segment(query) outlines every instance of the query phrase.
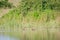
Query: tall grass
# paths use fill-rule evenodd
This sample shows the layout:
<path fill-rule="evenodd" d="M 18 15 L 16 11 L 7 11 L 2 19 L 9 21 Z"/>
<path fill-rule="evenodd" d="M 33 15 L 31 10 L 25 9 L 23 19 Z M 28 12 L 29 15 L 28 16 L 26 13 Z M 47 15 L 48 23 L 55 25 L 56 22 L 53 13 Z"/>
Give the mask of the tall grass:
<path fill-rule="evenodd" d="M 0 18 L 0 29 L 1 29 L 0 31 L 2 31 L 2 33 L 6 34 L 6 35 L 15 36 L 21 39 L 20 40 L 60 40 L 60 21 L 58 21 L 59 19 L 57 19 L 58 16 L 60 18 L 60 12 L 59 11 L 51 10 L 51 9 L 39 10 L 37 9 L 38 7 L 35 9 L 34 6 L 32 5 L 33 7 L 32 8 L 34 8 L 35 10 L 32 9 L 28 11 L 28 10 L 23 10 L 25 7 L 22 7 L 23 9 L 20 10 L 20 7 L 14 9 L 8 12 L 9 13 Z M 26 4 L 27 8 L 26 9 L 29 7 Z M 5 32 L 3 32 L 4 30 Z M 26 11 L 26 14 L 25 14 Z M 36 0 L 37 1 L 37 0 Z M 24 6 L 24 5 L 23 6 Z M 29 5 L 30 6 L 30 5 Z M 37 9 L 37 10 L 36 9 Z M 57 20 L 56 19 L 57 19 Z M 1 33 L 1 32 L 0 33 Z"/>
<path fill-rule="evenodd" d="M 27 12 L 29 13 L 25 16 L 27 17 L 25 17 L 24 18 L 22 14 L 18 14 L 20 13 L 19 10 L 14 9 L 14 10 L 11 11 L 7 14 L 1 18 L 0 19 L 0 28 L 2 28 L 1 31 L 4 30 L 2 31 L 6 31 L 4 33 L 7 35 L 19 37 L 17 38 L 20 38 L 20 40 L 55 40 L 60 39 L 59 37 L 60 37 L 58 34 L 60 33 L 58 28 L 56 27 L 60 27 L 59 25 L 60 25 L 56 20 L 55 20 L 58 15 L 55 13 L 59 13 L 58 14 L 60 13 L 54 11 L 48 10 L 42 11 L 44 12 L 40 11 L 42 12 L 36 11 Z M 47 20 L 48 20 L 48 21 L 47 22 Z M 3 33 L 3 32 L 2 32 L 2 33 Z"/>

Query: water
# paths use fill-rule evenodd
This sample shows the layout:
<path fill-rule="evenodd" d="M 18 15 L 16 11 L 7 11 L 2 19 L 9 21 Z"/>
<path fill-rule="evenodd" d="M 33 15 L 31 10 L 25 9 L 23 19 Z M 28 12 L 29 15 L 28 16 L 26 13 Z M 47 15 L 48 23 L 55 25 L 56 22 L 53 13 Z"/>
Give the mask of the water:
<path fill-rule="evenodd" d="M 20 40 L 17 38 L 13 37 L 4 35 L 0 35 L 0 40 Z"/>

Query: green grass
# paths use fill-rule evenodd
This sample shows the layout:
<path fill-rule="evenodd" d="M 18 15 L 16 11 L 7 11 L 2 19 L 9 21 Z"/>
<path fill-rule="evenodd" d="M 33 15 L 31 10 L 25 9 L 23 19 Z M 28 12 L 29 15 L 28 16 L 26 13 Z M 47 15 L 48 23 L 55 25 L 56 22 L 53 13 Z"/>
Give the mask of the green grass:
<path fill-rule="evenodd" d="M 21 39 L 22 40 L 55 40 L 60 39 L 59 37 L 60 37 L 58 34 L 59 33 L 60 33 L 58 28 L 56 27 L 60 27 L 60 23 L 55 20 L 56 18 L 56 16 L 57 18 L 59 13 L 55 11 L 47 9 L 44 11 L 32 11 L 28 12 L 28 13 L 25 17 L 21 14 L 19 9 L 13 9 L 15 10 L 11 10 L 8 14 L 4 15 L 1 19 L 0 17 L 0 29 L 1 27 L 4 28 L 4 31 L 8 31 L 11 30 L 11 32 L 4 32 L 6 35 L 15 36 Z M 8 30 L 8 28 L 9 28 L 9 29 Z M 3 32 L 2 31 L 2 33 L 3 33 Z"/>
<path fill-rule="evenodd" d="M 2 30 L 6 32 L 0 32 L 0 35 L 1 33 L 7 35 L 13 36 L 19 38 L 20 40 L 60 40 L 60 19 L 59 18 L 60 18 L 60 12 L 56 9 L 56 10 L 52 10 L 52 9 L 55 9 L 54 5 L 55 5 L 55 1 L 54 0 L 52 1 L 50 0 L 49 2 L 46 0 L 46 2 L 48 2 L 47 4 L 42 4 L 42 3 L 40 3 L 40 2 L 43 2 L 40 0 L 40 2 L 37 1 L 37 0 L 33 0 L 33 2 L 32 1 L 27 1 L 25 2 L 25 0 L 22 0 L 24 2 L 18 6 L 18 8 L 15 8 L 12 10 L 9 11 L 7 14 L 1 17 L 0 19 L 0 31 L 2 31 Z M 44 7 L 42 8 L 43 5 L 48 6 L 46 7 L 45 10 L 43 9 Z M 51 9 L 50 7 L 54 7 L 54 8 Z M 24 14 L 24 11 L 26 14 Z M 49 7 L 48 9 L 47 7 Z M 23 12 L 21 13 L 21 11 Z M 57 5 L 57 3 L 56 4 Z M 37 4 L 39 4 L 37 5 Z M 0 12 L 2 12 L 0 11 Z M 51 2 L 50 2 L 51 1 Z M 26 3 L 27 2 L 27 3 Z M 38 3 L 37 2 L 38 2 Z M 59 2 L 58 2 L 59 3 Z M 33 3 L 33 4 L 32 3 Z M 31 7 L 31 8 L 30 7 Z M 29 9 L 30 8 L 30 9 Z"/>

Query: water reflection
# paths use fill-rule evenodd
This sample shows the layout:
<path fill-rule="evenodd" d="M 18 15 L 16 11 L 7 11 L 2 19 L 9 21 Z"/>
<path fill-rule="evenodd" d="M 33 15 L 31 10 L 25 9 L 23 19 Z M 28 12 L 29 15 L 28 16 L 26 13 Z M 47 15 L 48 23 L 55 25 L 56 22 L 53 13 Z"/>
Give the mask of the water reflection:
<path fill-rule="evenodd" d="M 17 38 L 13 37 L 4 35 L 0 35 L 0 40 L 20 40 Z"/>

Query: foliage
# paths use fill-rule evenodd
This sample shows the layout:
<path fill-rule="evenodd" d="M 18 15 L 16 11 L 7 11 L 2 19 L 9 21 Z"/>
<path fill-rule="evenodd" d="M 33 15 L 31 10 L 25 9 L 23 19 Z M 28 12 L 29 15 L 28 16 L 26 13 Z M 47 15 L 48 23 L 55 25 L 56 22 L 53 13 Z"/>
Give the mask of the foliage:
<path fill-rule="evenodd" d="M 21 12 L 24 11 L 24 13 L 30 11 L 37 10 L 41 11 L 42 10 L 49 9 L 53 10 L 57 10 L 58 7 L 59 9 L 60 5 L 59 0 L 22 0 L 20 4 Z"/>
<path fill-rule="evenodd" d="M 0 3 L 0 8 L 7 8 L 5 7 L 9 8 L 12 8 L 13 7 L 12 3 L 9 3 L 8 0 L 1 0 Z"/>

